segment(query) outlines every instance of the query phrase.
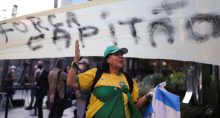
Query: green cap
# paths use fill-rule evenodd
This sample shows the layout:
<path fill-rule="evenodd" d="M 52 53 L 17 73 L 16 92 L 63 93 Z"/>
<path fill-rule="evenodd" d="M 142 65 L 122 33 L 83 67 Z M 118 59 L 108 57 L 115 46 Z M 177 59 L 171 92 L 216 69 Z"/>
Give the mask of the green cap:
<path fill-rule="evenodd" d="M 119 48 L 115 46 L 109 46 L 105 49 L 104 53 L 104 57 L 105 57 L 110 54 L 116 53 L 116 52 L 120 51 L 124 54 L 125 54 L 129 51 L 128 50 L 127 48 Z"/>

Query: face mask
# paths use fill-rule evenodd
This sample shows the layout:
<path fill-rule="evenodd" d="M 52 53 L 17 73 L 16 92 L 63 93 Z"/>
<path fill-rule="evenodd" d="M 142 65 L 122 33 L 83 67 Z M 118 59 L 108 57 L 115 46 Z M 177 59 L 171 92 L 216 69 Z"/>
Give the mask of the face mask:
<path fill-rule="evenodd" d="M 83 64 L 79 64 L 78 66 L 80 70 L 83 70 L 84 69 Z"/>
<path fill-rule="evenodd" d="M 78 65 L 80 72 L 84 72 L 88 69 L 87 68 L 84 64 L 80 64 Z"/>
<path fill-rule="evenodd" d="M 14 68 L 13 70 L 12 68 L 11 72 L 15 72 Z"/>

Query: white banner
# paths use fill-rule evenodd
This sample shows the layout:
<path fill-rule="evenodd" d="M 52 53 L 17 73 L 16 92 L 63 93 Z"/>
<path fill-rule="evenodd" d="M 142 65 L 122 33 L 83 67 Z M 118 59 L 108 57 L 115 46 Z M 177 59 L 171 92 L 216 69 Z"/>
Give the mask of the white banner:
<path fill-rule="evenodd" d="M 103 56 L 103 53 L 106 46 L 116 44 L 120 47 L 127 47 L 129 51 L 124 57 L 146 58 L 163 59 L 168 59 L 199 62 L 220 65 L 220 56 L 218 52 L 220 49 L 220 15 L 219 11 L 220 0 L 152 0 L 103 0 L 99 1 L 90 2 L 81 5 L 71 6 L 44 12 L 16 18 L 0 22 L 0 59 L 16 59 L 39 58 L 68 57 L 74 56 L 74 42 L 79 38 L 81 46 L 80 48 L 82 56 Z"/>

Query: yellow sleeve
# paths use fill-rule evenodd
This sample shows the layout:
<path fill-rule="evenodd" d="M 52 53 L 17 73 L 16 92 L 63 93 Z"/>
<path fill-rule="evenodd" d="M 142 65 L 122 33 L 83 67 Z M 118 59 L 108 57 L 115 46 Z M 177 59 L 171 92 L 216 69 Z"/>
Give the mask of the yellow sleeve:
<path fill-rule="evenodd" d="M 132 99 L 132 100 L 134 103 L 138 101 L 137 100 L 139 96 L 139 91 L 137 83 L 133 78 L 133 90 L 131 95 Z"/>
<path fill-rule="evenodd" d="M 80 89 L 84 90 L 88 90 L 91 86 L 95 77 L 95 76 L 97 69 L 98 68 L 94 68 L 92 69 L 91 69 L 83 73 L 80 73 L 77 77 L 78 82 L 79 86 Z"/>

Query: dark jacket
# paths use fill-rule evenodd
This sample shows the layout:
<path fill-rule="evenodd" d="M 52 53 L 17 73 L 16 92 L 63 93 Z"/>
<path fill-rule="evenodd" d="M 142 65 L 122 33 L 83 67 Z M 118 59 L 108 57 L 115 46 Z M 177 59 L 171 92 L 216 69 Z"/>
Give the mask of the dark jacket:
<path fill-rule="evenodd" d="M 45 70 L 43 70 L 40 75 L 39 74 L 36 78 L 37 86 L 37 90 L 42 93 L 46 95 L 49 87 L 48 80 L 48 76 L 49 72 Z"/>

